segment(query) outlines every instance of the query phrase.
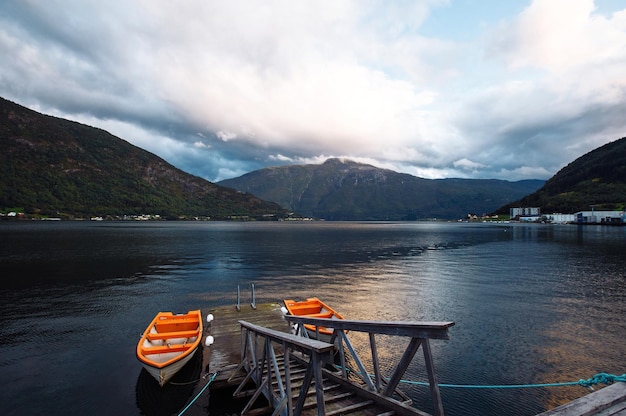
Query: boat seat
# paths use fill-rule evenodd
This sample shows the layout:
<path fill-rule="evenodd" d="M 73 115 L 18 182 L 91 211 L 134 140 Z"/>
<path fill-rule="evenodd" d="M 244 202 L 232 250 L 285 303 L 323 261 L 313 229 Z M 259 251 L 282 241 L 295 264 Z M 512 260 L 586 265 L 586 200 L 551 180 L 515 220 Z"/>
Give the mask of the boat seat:
<path fill-rule="evenodd" d="M 330 318 L 333 316 L 332 312 L 322 312 L 324 313 L 319 313 L 306 315 L 307 317 L 316 318 Z"/>
<path fill-rule="evenodd" d="M 144 355 L 169 353 L 176 352 L 182 352 L 187 350 L 192 347 L 192 344 L 171 344 L 171 346 L 163 345 L 165 346 L 145 347 L 141 347 L 141 351 Z"/>
<path fill-rule="evenodd" d="M 305 305 L 301 305 L 303 306 L 293 306 L 290 308 L 292 311 L 294 315 L 299 315 L 297 316 L 306 315 L 322 312 L 320 307 L 315 305 L 311 306 Z"/>
<path fill-rule="evenodd" d="M 157 332 L 161 333 L 181 331 L 187 331 L 194 330 L 198 328 L 198 319 L 193 320 L 191 319 L 179 320 L 169 319 L 167 320 L 156 321 L 155 325 Z"/>
<path fill-rule="evenodd" d="M 179 331 L 171 332 L 153 333 L 149 333 L 145 336 L 149 341 L 160 340 L 172 339 L 179 338 L 188 338 L 197 337 L 199 334 L 199 330 L 194 330 L 190 331 Z"/>
<path fill-rule="evenodd" d="M 188 315 L 182 316 L 176 315 L 174 316 L 164 316 L 160 317 L 157 321 L 157 323 L 183 323 L 198 322 L 198 320 L 197 316 Z"/>

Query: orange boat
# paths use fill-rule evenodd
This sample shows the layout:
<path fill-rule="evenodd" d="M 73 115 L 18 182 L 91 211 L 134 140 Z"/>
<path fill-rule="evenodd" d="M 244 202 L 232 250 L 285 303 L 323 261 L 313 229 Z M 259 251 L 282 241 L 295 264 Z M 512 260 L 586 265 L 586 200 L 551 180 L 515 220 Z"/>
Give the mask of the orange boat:
<path fill-rule="evenodd" d="M 194 310 L 184 314 L 174 314 L 170 312 L 159 312 L 142 335 L 137 347 L 136 352 L 138 358 L 149 373 L 163 386 L 192 358 L 201 341 L 203 330 L 201 310 Z"/>
<path fill-rule="evenodd" d="M 297 316 L 302 316 L 314 318 L 339 319 L 345 319 L 342 315 L 326 304 L 314 296 L 313 298 L 309 298 L 304 301 L 284 300 L 285 306 L 289 314 Z M 321 326 L 319 330 L 320 339 L 327 342 L 329 341 L 333 333 L 333 329 Z M 305 324 L 304 325 L 308 332 L 310 338 L 316 338 L 316 329 L 314 325 Z"/>

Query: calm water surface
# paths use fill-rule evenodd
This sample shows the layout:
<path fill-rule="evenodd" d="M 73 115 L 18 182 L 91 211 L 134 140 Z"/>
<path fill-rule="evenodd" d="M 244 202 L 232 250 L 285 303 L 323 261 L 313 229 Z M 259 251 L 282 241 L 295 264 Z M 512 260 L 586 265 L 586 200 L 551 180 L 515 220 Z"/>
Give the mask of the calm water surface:
<path fill-rule="evenodd" d="M 48 414 L 135 415 L 159 410 L 164 415 L 181 410 L 166 403 L 148 403 L 138 386 L 142 372 L 134 353 L 138 337 L 155 313 L 161 310 L 184 311 L 235 303 L 237 284 L 245 288 L 255 283 L 258 303 L 317 296 L 340 308 L 345 316 L 356 319 L 454 321 L 450 340 L 433 342 L 436 370 L 440 383 L 495 385 L 564 382 L 588 378 L 599 372 L 626 374 L 626 228 L 499 224 L 391 223 L 87 223 L 3 222 L 0 229 L 0 415 Z M 581 386 L 506 390 L 441 388 L 446 415 L 532 415 L 587 393 Z M 433 411 L 426 388 L 404 385 L 418 409 Z M 414 381 L 426 379 L 419 358 L 406 375 Z M 382 353 L 392 366 L 395 354 L 382 348 Z"/>

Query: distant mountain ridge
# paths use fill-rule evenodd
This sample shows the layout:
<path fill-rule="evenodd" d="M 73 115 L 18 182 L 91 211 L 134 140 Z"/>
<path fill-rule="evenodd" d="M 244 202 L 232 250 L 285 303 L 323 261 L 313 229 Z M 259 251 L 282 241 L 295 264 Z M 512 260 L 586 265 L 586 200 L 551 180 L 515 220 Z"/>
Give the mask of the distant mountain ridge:
<path fill-rule="evenodd" d="M 497 211 L 503 213 L 508 212 L 510 207 L 540 207 L 543 213 L 574 213 L 580 211 L 590 211 L 592 204 L 596 209 L 615 210 L 623 210 L 626 205 L 626 136 L 593 150 L 571 162 L 546 182 L 544 186 L 519 200 L 506 205 Z"/>
<path fill-rule="evenodd" d="M 512 182 L 502 180 L 452 179 L 431 180 L 347 160 L 331 158 L 322 164 L 297 165 L 266 168 L 251 172 L 240 177 L 217 182 L 218 184 L 256 195 L 261 198 L 278 203 L 283 207 L 308 216 L 330 220 L 409 220 L 434 218 L 447 219 L 465 218 L 468 213 L 489 213 L 509 202 L 533 192 L 545 183 L 540 180 L 528 180 Z"/>
<path fill-rule="evenodd" d="M 154 214 L 175 218 L 199 216 L 225 219 L 230 216 L 249 216 L 263 218 L 268 215 L 284 216 L 285 212 L 277 204 L 261 200 L 254 196 L 225 188 L 179 170 L 158 157 L 102 130 L 59 118 L 41 114 L 4 99 L 0 98 L 0 203 L 0 209 L 19 207 L 34 212 L 55 215 L 60 213 L 68 216 Z"/>

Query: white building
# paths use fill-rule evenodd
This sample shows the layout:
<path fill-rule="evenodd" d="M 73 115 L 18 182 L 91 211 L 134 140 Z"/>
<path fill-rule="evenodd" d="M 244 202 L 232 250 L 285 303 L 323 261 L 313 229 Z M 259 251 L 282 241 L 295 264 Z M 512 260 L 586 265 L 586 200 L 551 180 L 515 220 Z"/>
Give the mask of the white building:
<path fill-rule="evenodd" d="M 591 211 L 581 211 L 574 214 L 576 218 L 574 222 L 583 224 L 586 223 L 602 224 L 617 223 L 621 223 L 626 222 L 626 211 L 597 211 L 593 210 Z"/>
<path fill-rule="evenodd" d="M 510 218 L 512 219 L 518 217 L 538 217 L 542 214 L 539 207 L 518 207 L 516 208 L 510 208 Z"/>
<path fill-rule="evenodd" d="M 576 215 L 574 214 L 567 214 L 556 213 L 552 214 L 546 214 L 545 217 L 546 221 L 550 223 L 560 224 L 564 224 L 574 222 L 576 222 Z"/>

